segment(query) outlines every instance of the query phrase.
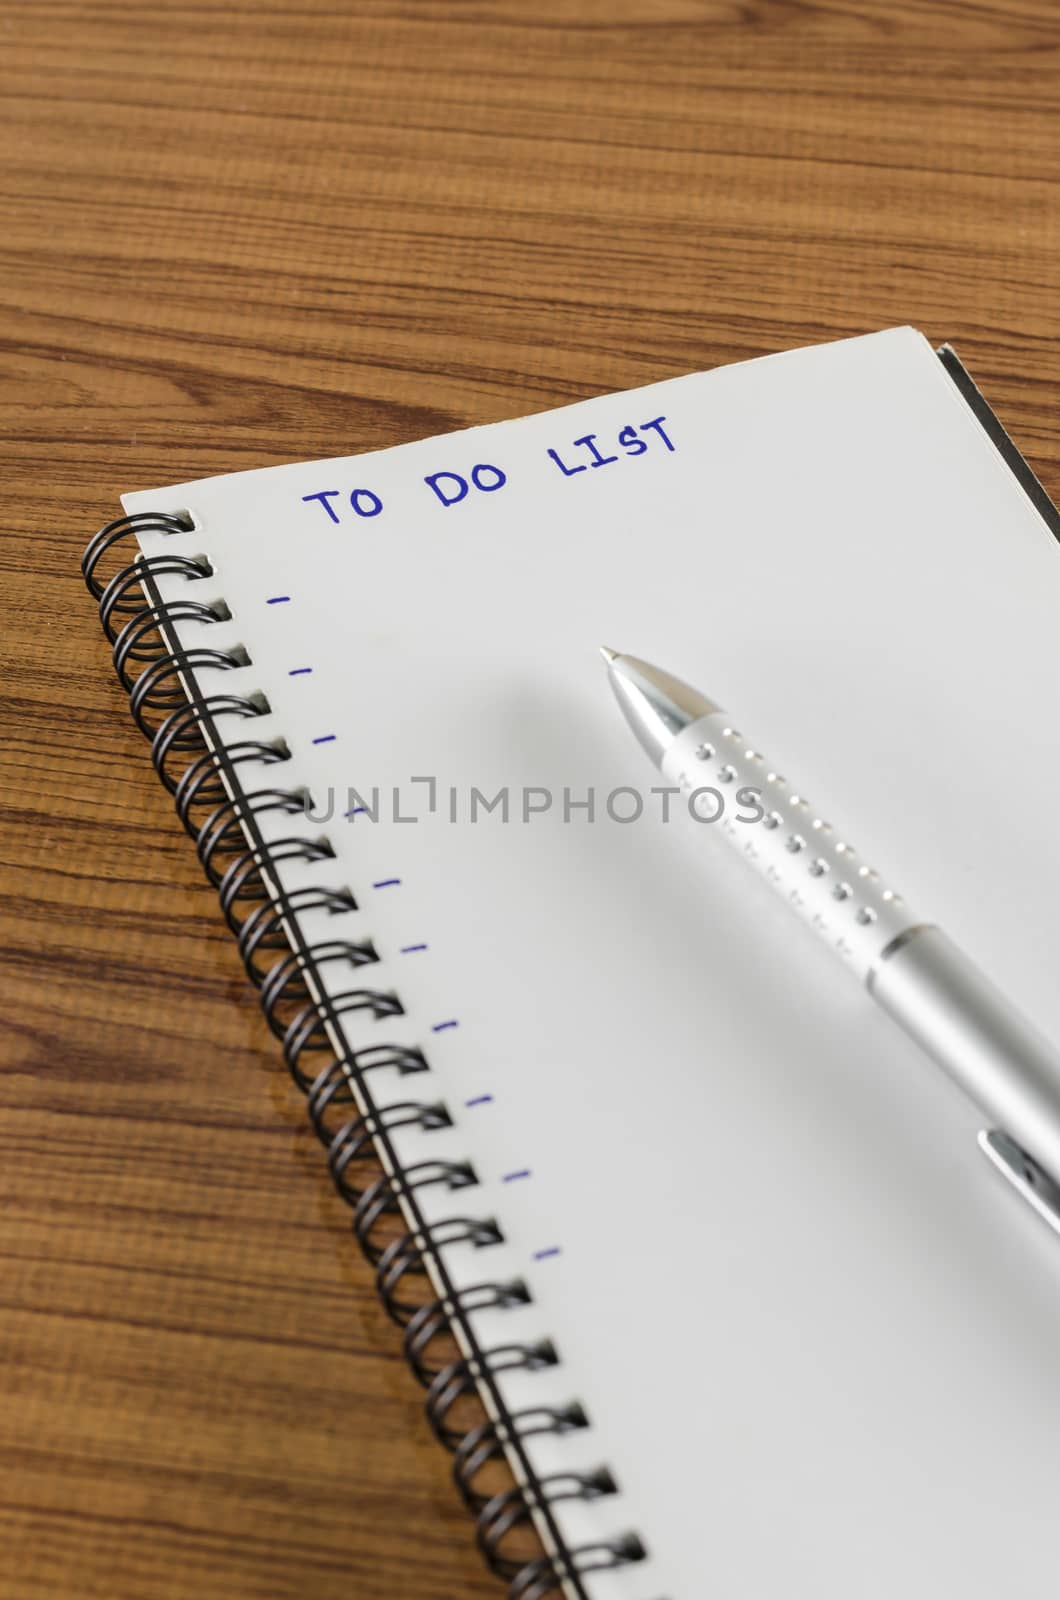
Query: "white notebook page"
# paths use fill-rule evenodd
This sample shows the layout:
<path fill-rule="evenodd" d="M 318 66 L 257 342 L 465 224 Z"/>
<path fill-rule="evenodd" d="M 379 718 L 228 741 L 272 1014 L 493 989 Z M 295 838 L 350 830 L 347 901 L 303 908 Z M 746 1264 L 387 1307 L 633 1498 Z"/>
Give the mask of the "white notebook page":
<path fill-rule="evenodd" d="M 1060 1307 L 1058 1242 L 992 1175 L 974 1146 L 980 1117 L 708 827 L 662 814 L 654 775 L 614 707 L 596 647 L 602 642 L 656 662 L 705 690 L 928 919 L 937 920 L 1052 1035 L 1060 1032 L 1055 946 L 1060 858 L 1050 798 L 1060 791 L 1060 551 L 920 334 L 900 329 L 659 384 L 517 421 L 339 461 L 274 468 L 124 497 L 127 511 L 189 507 L 198 527 L 164 547 L 209 554 L 233 620 L 210 630 L 209 644 L 242 641 L 254 662 L 223 685 L 265 691 L 273 710 L 252 733 L 285 735 L 295 759 L 261 780 L 306 783 L 333 821 L 269 820 L 271 832 L 328 834 L 339 860 L 301 869 L 299 881 L 349 884 L 360 906 L 340 935 L 371 934 L 382 959 L 370 982 L 397 991 L 408 1014 L 361 1030 L 422 1045 L 455 1126 L 404 1140 L 406 1158 L 471 1158 L 481 1186 L 455 1195 L 425 1191 L 428 1213 L 497 1217 L 506 1244 L 450 1252 L 458 1282 L 522 1275 L 534 1304 L 478 1319 L 484 1344 L 551 1335 L 562 1365 L 507 1383 L 513 1406 L 581 1400 L 592 1427 L 530 1450 L 543 1472 L 610 1466 L 621 1493 L 557 1512 L 573 1542 L 636 1529 L 651 1559 L 588 1585 L 597 1600 L 742 1600 L 957 1595 L 974 1600 L 1040 1582 L 1055 1561 Z M 640 821 L 609 821 L 603 802 L 620 785 L 646 795 Z M 381 793 L 380 819 L 342 820 L 348 787 Z M 512 814 L 467 819 L 471 786 L 490 797 L 507 785 Z M 470 484 L 450 506 L 424 480 L 444 471 Z M 524 786 L 552 792 L 553 809 L 520 821 Z M 594 789 L 598 816 L 562 809 Z"/>

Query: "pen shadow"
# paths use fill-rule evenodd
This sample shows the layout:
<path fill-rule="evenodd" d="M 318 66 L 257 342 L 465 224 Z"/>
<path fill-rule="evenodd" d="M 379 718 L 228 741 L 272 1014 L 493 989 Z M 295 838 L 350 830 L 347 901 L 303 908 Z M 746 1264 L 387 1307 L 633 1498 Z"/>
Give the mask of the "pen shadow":
<path fill-rule="evenodd" d="M 936 1254 L 935 1270 L 956 1302 L 981 1319 L 986 1298 L 1009 1359 L 1027 1360 L 1039 1374 L 1055 1370 L 1053 1342 L 1060 1320 L 1060 1279 L 1055 1271 L 1055 1239 L 1034 1218 L 1024 1216 L 975 1148 L 979 1114 L 943 1074 L 877 1007 L 818 938 L 728 846 L 720 831 L 691 823 L 672 808 L 669 822 L 661 821 L 661 800 L 648 792 L 663 783 L 606 699 L 599 714 L 557 692 L 519 690 L 506 696 L 496 736 L 511 741 L 512 766 L 526 771 L 526 749 L 537 752 L 548 772 L 595 784 L 598 795 L 626 785 L 642 790 L 656 808 L 628 825 L 600 819 L 555 825 L 535 863 L 542 876 L 536 893 L 569 908 L 572 881 L 582 898 L 579 923 L 595 931 L 577 950 L 564 946 L 580 964 L 579 981 L 608 964 L 620 945 L 637 942 L 642 983 L 653 992 L 655 1022 L 663 1007 L 683 1003 L 700 1016 L 726 1013 L 738 1019 L 739 1055 L 727 1068 L 740 1077 L 745 1099 L 766 1108 L 776 1136 L 798 1138 L 809 1168 L 827 1169 L 836 1206 L 854 1205 L 882 1219 L 896 1251 Z M 669 1067 L 656 1048 L 650 1085 L 651 1105 L 688 1099 L 687 1061 Z M 635 1020 L 637 1007 L 618 989 L 596 982 L 595 994 Z M 681 995 L 670 974 L 692 972 L 699 982 Z M 724 1137 L 712 1110 L 704 1147 Z M 702 1058 L 717 1082 L 717 1057 L 705 1047 Z M 756 1166 L 755 1184 L 769 1181 Z"/>

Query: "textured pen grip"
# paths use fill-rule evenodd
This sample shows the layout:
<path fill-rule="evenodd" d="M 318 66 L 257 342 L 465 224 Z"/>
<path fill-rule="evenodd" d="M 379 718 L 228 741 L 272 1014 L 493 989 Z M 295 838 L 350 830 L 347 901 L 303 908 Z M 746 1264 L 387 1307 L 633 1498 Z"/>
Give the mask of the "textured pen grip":
<path fill-rule="evenodd" d="M 713 825 L 795 911 L 799 913 L 864 982 L 890 943 L 918 921 L 903 901 L 857 853 L 846 838 L 731 725 L 724 712 L 716 712 L 689 725 L 674 742 L 662 761 L 663 773 L 690 796 L 701 790 L 694 812 L 706 822 L 719 808 L 713 794 L 724 800 L 724 811 Z"/>

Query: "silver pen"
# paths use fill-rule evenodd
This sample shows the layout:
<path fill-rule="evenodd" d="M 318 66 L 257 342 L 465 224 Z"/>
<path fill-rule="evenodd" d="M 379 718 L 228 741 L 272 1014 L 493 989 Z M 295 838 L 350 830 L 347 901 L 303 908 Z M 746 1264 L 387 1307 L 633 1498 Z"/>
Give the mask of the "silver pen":
<path fill-rule="evenodd" d="M 613 690 L 629 724 L 655 765 L 683 791 L 753 788 L 761 797 L 754 818 L 734 817 L 726 806 L 716 828 L 825 940 L 883 1010 L 934 1059 L 981 1108 L 993 1125 L 978 1136 L 983 1152 L 1043 1218 L 1060 1233 L 1060 1164 L 1060 1053 L 937 926 L 915 915 L 833 826 L 754 749 L 718 706 L 680 681 L 641 660 L 602 647 Z"/>

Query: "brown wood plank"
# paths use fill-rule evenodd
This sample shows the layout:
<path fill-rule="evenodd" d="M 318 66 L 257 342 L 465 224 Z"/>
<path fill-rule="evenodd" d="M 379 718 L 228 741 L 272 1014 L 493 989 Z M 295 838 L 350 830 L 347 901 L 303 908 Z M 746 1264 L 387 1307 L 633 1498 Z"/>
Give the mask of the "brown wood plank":
<path fill-rule="evenodd" d="M 215 472 L 371 448 L 778 349 L 908 321 L 957 346 L 1055 496 L 1059 490 L 1060 10 L 1050 0 L 258 0 L 0 0 L 0 393 L 4 439 L 0 896 L 0 1593 L 32 1599 L 470 1600 L 499 1592 L 483 1571 L 410 1379 L 206 885 L 129 720 L 76 567 L 86 535 L 115 512 L 118 492 Z"/>

